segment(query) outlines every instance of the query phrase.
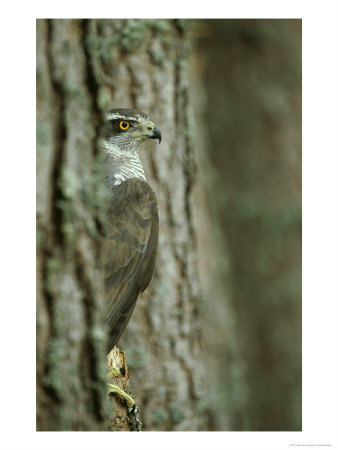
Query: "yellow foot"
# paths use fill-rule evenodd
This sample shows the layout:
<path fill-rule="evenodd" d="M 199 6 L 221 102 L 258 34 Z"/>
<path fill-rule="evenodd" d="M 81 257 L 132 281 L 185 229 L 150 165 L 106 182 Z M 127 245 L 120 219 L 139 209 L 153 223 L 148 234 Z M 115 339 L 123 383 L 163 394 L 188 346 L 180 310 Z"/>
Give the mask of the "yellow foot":
<path fill-rule="evenodd" d="M 108 394 L 114 394 L 125 400 L 128 406 L 128 407 L 133 408 L 135 407 L 135 402 L 131 396 L 130 396 L 116 385 L 114 384 L 108 383 Z"/>
<path fill-rule="evenodd" d="M 116 347 L 114 347 L 111 351 L 107 357 L 107 367 L 108 389 L 108 395 L 112 394 L 116 395 L 122 399 L 124 399 L 130 409 L 135 410 L 136 407 L 135 402 L 132 397 L 125 392 L 120 386 L 124 388 L 128 380 L 128 376 L 126 363 L 125 358 L 125 353 Z M 111 383 L 111 381 L 115 381 L 116 378 L 116 384 Z"/>

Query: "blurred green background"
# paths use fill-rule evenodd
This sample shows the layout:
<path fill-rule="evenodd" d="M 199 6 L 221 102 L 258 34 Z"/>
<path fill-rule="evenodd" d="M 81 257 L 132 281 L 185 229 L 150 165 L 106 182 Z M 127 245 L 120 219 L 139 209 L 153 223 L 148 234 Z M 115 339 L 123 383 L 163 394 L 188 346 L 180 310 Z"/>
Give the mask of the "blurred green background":
<path fill-rule="evenodd" d="M 200 111 L 199 128 L 204 149 L 203 164 L 209 210 L 217 253 L 213 280 L 204 278 L 205 295 L 208 299 L 206 341 L 210 355 L 209 368 L 211 388 L 209 394 L 213 401 L 209 414 L 209 430 L 301 431 L 301 186 L 301 46 L 302 20 L 200 20 L 194 28 L 194 64 L 192 72 L 198 71 L 203 81 L 195 90 L 195 100 Z M 214 300 L 210 303 L 210 292 Z"/>

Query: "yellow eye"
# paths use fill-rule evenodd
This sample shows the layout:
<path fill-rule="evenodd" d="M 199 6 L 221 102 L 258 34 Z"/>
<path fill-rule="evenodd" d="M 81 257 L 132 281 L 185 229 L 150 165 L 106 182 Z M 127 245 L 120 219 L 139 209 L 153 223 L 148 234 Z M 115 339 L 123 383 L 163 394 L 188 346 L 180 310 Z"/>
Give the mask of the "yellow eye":
<path fill-rule="evenodd" d="M 120 129 L 123 130 L 127 130 L 130 126 L 129 122 L 125 121 L 120 121 L 119 124 Z"/>

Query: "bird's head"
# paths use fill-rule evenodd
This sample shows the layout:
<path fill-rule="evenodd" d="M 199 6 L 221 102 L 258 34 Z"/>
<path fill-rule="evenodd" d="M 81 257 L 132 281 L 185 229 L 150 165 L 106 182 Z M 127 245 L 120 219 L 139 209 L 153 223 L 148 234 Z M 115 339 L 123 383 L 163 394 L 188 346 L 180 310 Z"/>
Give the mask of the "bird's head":
<path fill-rule="evenodd" d="M 161 143 L 161 134 L 159 130 L 146 114 L 132 109 L 112 109 L 106 114 L 105 118 L 103 138 L 105 151 L 108 153 L 115 153 L 119 151 L 128 152 L 132 152 L 138 149 L 141 143 L 147 139 L 158 139 Z"/>

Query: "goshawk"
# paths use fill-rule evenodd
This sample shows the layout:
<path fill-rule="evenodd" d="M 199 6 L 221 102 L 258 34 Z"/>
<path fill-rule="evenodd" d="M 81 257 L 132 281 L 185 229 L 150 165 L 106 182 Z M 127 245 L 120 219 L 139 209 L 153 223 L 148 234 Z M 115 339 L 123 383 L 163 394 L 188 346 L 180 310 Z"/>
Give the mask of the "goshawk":
<path fill-rule="evenodd" d="M 156 196 L 146 180 L 144 170 L 139 155 L 139 146 L 147 139 L 157 139 L 161 142 L 161 135 L 160 131 L 146 114 L 132 109 L 113 109 L 106 114 L 104 129 L 103 148 L 106 154 L 106 178 L 108 186 L 112 194 L 108 217 L 105 271 L 105 284 L 108 302 L 107 320 L 108 326 L 108 351 L 110 351 L 118 341 L 126 326 L 132 314 L 139 294 L 146 289 L 152 277 L 157 251 L 159 222 Z"/>

